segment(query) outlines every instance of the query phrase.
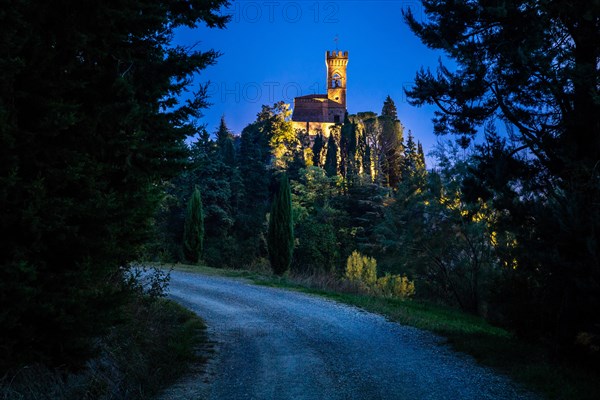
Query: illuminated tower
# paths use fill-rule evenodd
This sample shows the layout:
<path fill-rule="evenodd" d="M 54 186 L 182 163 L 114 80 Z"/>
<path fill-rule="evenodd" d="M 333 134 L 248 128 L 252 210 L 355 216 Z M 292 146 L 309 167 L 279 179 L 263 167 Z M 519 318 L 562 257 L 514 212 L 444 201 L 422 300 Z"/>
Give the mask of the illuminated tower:
<path fill-rule="evenodd" d="M 347 74 L 346 70 L 348 61 L 348 52 L 336 51 L 326 51 L 327 85 L 327 94 L 314 94 L 295 97 L 292 118 L 294 129 L 304 131 L 311 135 L 315 135 L 319 132 L 328 137 L 331 129 L 337 124 L 343 123 L 347 109 L 346 100 Z"/>
<path fill-rule="evenodd" d="M 347 74 L 348 52 L 336 51 L 327 51 L 326 54 L 327 78 L 327 95 L 328 99 L 340 105 L 340 107 L 346 110 L 346 98 Z"/>

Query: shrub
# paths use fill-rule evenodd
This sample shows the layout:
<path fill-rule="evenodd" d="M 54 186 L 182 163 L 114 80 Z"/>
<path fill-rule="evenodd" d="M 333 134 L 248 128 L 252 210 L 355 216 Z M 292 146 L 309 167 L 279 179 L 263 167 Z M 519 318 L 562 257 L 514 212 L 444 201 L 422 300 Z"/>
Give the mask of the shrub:
<path fill-rule="evenodd" d="M 405 276 L 386 273 L 385 275 L 377 280 L 377 290 L 379 294 L 385 297 L 392 297 L 404 299 L 414 296 L 415 292 L 415 286 L 413 281 L 411 281 Z"/>
<path fill-rule="evenodd" d="M 293 271 L 308 273 L 328 273 L 336 270 L 336 266 L 339 265 L 340 257 L 340 252 L 335 230 L 333 225 L 319 216 L 310 216 L 297 223 L 295 230 L 297 243 L 294 252 L 294 257 L 292 267 Z M 327 212 L 321 211 L 322 215 Z"/>
<path fill-rule="evenodd" d="M 347 260 L 345 274 L 345 279 L 350 282 L 357 285 L 362 289 L 381 296 L 399 298 L 403 299 L 412 297 L 415 293 L 415 286 L 413 281 L 411 281 L 405 276 L 386 274 L 383 277 L 377 278 L 377 263 L 374 258 L 363 255 L 357 251 L 353 251 Z"/>
<path fill-rule="evenodd" d="M 377 280 L 376 261 L 374 258 L 363 255 L 357 251 L 353 251 L 347 260 L 345 274 L 345 278 L 351 282 L 364 286 L 367 290 L 373 288 Z"/>

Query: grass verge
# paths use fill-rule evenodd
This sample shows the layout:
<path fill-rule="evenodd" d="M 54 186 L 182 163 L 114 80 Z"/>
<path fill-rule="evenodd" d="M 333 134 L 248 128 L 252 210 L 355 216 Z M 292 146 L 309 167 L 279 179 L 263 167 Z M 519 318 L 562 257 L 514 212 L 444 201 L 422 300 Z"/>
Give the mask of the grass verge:
<path fill-rule="evenodd" d="M 174 302 L 163 298 L 138 297 L 124 307 L 125 322 L 113 328 L 109 334 L 100 340 L 100 355 L 89 362 L 84 370 L 78 373 L 68 373 L 58 370 L 52 370 L 42 366 L 27 366 L 0 380 L 0 400 L 24 400 L 53 399 L 60 400 L 125 399 L 150 399 L 187 372 L 192 363 L 202 362 L 201 355 L 197 350 L 207 344 L 206 328 L 203 322 L 195 314 Z"/>
<path fill-rule="evenodd" d="M 241 270 L 218 269 L 201 266 L 173 265 L 173 269 L 215 276 L 246 278 L 259 285 L 289 289 L 317 295 L 382 315 L 393 321 L 433 332 L 446 338 L 448 343 L 456 350 L 471 355 L 482 365 L 490 367 L 509 376 L 526 387 L 550 399 L 581 400 L 593 400 L 600 399 L 600 374 L 576 364 L 551 358 L 549 351 L 540 344 L 524 342 L 516 338 L 508 331 L 491 325 L 482 318 L 451 308 L 415 300 L 407 301 L 332 290 L 321 281 L 305 277 L 291 276 L 278 277 L 263 272 L 259 273 Z"/>

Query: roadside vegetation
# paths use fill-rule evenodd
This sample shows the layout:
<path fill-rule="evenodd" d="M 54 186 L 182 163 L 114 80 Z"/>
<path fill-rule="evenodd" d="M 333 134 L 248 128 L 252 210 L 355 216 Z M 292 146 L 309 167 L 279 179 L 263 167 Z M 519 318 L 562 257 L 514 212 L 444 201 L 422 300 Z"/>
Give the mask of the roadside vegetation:
<path fill-rule="evenodd" d="M 134 294 L 120 310 L 121 321 L 109 330 L 107 334 L 97 338 L 97 353 L 79 370 L 71 370 L 66 367 L 50 368 L 41 364 L 32 364 L 9 371 L 0 380 L 0 400 L 93 400 L 123 399 L 142 400 L 151 398 L 189 372 L 191 367 L 200 368 L 211 351 L 203 321 L 192 312 L 174 302 L 163 297 L 163 290 L 169 278 L 160 270 L 149 276 L 145 270 L 146 284 L 144 288 L 135 281 L 133 290 Z"/>
<path fill-rule="evenodd" d="M 161 2 L 146 0 L 99 2 L 22 0 L 3 4 L 0 13 L 0 208 L 0 372 L 0 399 L 146 399 L 184 372 L 188 363 L 195 360 L 194 350 L 204 339 L 203 322 L 189 312 L 161 297 L 162 279 L 158 279 L 149 287 L 139 285 L 148 275 L 139 275 L 133 261 L 140 259 L 155 225 L 154 218 L 164 196 L 164 185 L 184 170 L 189 162 L 186 140 L 197 133 L 196 120 L 207 103 L 204 87 L 189 88 L 194 75 L 216 62 L 219 52 L 210 48 L 176 46 L 172 41 L 176 28 L 203 26 L 224 28 L 230 17 L 221 14 L 226 0 Z"/>

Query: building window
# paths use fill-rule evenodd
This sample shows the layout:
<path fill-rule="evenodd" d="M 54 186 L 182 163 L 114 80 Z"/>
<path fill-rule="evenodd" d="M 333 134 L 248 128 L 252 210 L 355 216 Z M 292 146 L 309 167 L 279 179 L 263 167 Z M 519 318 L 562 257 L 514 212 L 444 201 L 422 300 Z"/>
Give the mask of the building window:
<path fill-rule="evenodd" d="M 339 115 L 335 115 L 334 117 L 334 121 L 335 123 L 339 123 L 340 121 L 340 117 Z"/>
<path fill-rule="evenodd" d="M 331 87 L 334 88 L 341 87 L 342 85 L 341 80 L 341 76 L 339 73 L 335 73 L 332 78 Z"/>

